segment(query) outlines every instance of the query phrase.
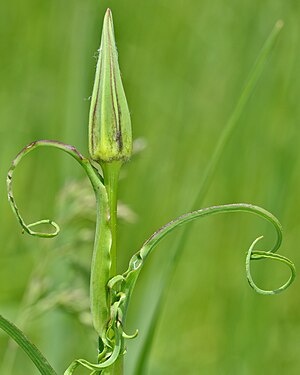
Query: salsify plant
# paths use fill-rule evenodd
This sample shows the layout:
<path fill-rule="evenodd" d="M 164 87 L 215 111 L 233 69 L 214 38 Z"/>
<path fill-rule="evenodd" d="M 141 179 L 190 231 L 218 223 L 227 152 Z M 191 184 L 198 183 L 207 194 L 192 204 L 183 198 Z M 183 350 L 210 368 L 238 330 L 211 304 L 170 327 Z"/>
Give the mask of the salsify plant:
<path fill-rule="evenodd" d="M 108 9 L 105 16 L 89 116 L 89 157 L 84 156 L 74 147 L 54 140 L 39 140 L 28 145 L 17 155 L 12 164 L 7 177 L 8 197 L 11 207 L 24 231 L 30 235 L 39 237 L 52 238 L 58 235 L 60 229 L 58 224 L 52 220 L 46 219 L 29 224 L 25 222 L 19 211 L 13 195 L 12 184 L 14 170 L 23 158 L 36 148 L 46 146 L 59 149 L 70 155 L 81 165 L 90 181 L 96 198 L 96 229 L 90 276 L 90 306 L 94 328 L 98 337 L 98 354 L 93 363 L 83 359 L 75 359 L 65 371 L 64 375 L 72 375 L 79 366 L 88 369 L 90 374 L 123 374 L 123 358 L 126 351 L 125 340 L 135 338 L 138 333 L 128 334 L 125 330 L 127 311 L 136 282 L 147 258 L 164 237 L 178 227 L 199 218 L 224 213 L 244 212 L 253 214 L 267 221 L 274 227 L 277 237 L 273 248 L 267 251 L 257 250 L 256 246 L 263 236 L 255 238 L 246 255 L 246 276 L 251 287 L 260 294 L 273 295 L 284 291 L 295 279 L 295 267 L 289 259 L 276 253 L 282 243 L 282 228 L 277 218 L 263 208 L 245 203 L 239 203 L 214 206 L 197 210 L 184 214 L 161 227 L 146 240 L 139 251 L 130 258 L 128 269 L 122 274 L 117 274 L 116 268 L 117 260 L 117 193 L 120 168 L 131 158 L 132 144 L 131 119 L 122 83 L 114 35 L 112 12 Z M 202 190 L 206 189 L 219 156 L 228 136 L 232 131 L 260 73 L 261 68 L 282 24 L 277 24 L 270 36 L 252 72 L 236 109 L 217 148 L 203 183 Z M 286 283 L 274 290 L 266 290 L 256 285 L 251 274 L 251 261 L 266 259 L 280 262 L 289 267 L 291 274 Z M 0 315 L 0 327 L 26 352 L 41 374 L 50 375 L 57 374 L 44 356 L 28 339 L 20 329 Z M 46 224 L 53 228 L 48 232 L 39 231 L 38 227 Z"/>

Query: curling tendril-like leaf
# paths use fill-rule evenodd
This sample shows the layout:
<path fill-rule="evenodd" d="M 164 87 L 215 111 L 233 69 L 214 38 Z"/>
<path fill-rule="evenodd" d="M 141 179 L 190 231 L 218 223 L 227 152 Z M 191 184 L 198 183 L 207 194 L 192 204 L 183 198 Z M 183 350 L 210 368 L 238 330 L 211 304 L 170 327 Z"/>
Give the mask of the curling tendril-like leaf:
<path fill-rule="evenodd" d="M 71 155 L 85 170 L 95 190 L 101 183 L 102 185 L 101 177 L 95 170 L 90 163 L 88 159 L 84 158 L 78 150 L 74 147 L 57 141 L 47 140 L 39 140 L 31 143 L 21 150 L 13 161 L 7 175 L 7 183 L 8 199 L 12 209 L 24 231 L 33 236 L 48 238 L 56 237 L 60 230 L 59 225 L 52 220 L 48 219 L 40 220 L 30 224 L 26 224 L 19 211 L 14 199 L 12 186 L 13 174 L 15 169 L 23 157 L 36 148 L 45 146 L 57 148 Z M 48 224 L 54 228 L 54 232 L 41 232 L 32 230 L 32 228 L 44 224 Z"/>
<path fill-rule="evenodd" d="M 264 295 L 273 295 L 278 294 L 282 292 L 289 287 L 294 280 L 296 276 L 296 270 L 294 264 L 287 258 L 283 256 L 278 254 L 274 254 L 273 252 L 259 251 L 253 251 L 255 245 L 264 237 L 262 236 L 256 239 L 251 245 L 247 253 L 246 260 L 246 275 L 250 286 L 258 293 Z M 276 289 L 272 290 L 266 290 L 259 288 L 253 280 L 250 267 L 251 260 L 261 260 L 264 259 L 268 259 L 272 260 L 277 261 L 284 264 L 289 267 L 291 273 L 290 277 L 285 284 Z"/>
<path fill-rule="evenodd" d="M 277 234 L 277 239 L 272 249 L 268 251 L 254 251 L 254 246 L 263 237 L 260 237 L 253 242 L 247 254 L 246 261 L 246 273 L 249 284 L 255 291 L 261 294 L 278 294 L 287 288 L 293 281 L 295 277 L 295 268 L 292 262 L 288 259 L 275 253 L 280 247 L 282 240 L 282 228 L 280 223 L 276 217 L 264 209 L 260 207 L 244 203 L 238 203 L 211 207 L 202 209 L 185 214 L 170 222 L 159 229 L 144 243 L 142 247 L 130 260 L 128 270 L 123 274 L 124 282 L 120 276 L 112 278 L 109 284 L 112 295 L 117 295 L 117 290 L 122 291 L 127 297 L 120 306 L 125 317 L 131 295 L 140 272 L 148 256 L 164 237 L 179 226 L 196 219 L 203 217 L 221 213 L 238 212 L 246 212 L 258 216 L 272 224 Z M 280 287 L 271 291 L 261 289 L 255 283 L 251 275 L 250 264 L 250 260 L 269 259 L 278 261 L 287 265 L 291 271 L 291 275 L 288 281 Z"/>
<path fill-rule="evenodd" d="M 80 359 L 73 361 L 66 371 L 65 370 L 64 375 L 72 375 L 77 368 L 81 366 L 92 371 L 96 373 L 100 370 L 100 371 L 114 364 L 118 357 L 121 351 L 123 345 L 122 334 L 122 329 L 120 323 L 114 322 L 113 330 L 115 335 L 114 340 L 114 346 L 112 349 L 111 353 L 109 353 L 108 358 L 101 362 L 97 364 L 90 363 L 88 360 Z"/>
<path fill-rule="evenodd" d="M 257 238 L 252 244 L 247 252 L 246 261 L 246 276 L 251 287 L 258 293 L 270 295 L 279 293 L 286 289 L 293 281 L 295 277 L 295 268 L 292 262 L 285 257 L 275 254 L 282 242 L 282 228 L 280 223 L 276 217 L 264 209 L 260 207 L 244 203 L 215 206 L 202 209 L 185 214 L 171 221 L 159 229 L 148 239 L 144 243 L 142 247 L 130 260 L 128 269 L 123 275 L 117 275 L 110 279 L 107 285 L 109 291 L 111 311 L 111 319 L 108 326 L 108 330 L 114 327 L 118 327 L 120 331 L 120 339 L 121 347 L 124 347 L 123 340 L 136 337 L 137 332 L 133 335 L 129 336 L 124 332 L 123 325 L 125 321 L 129 302 L 136 282 L 140 272 L 148 256 L 164 237 L 179 226 L 196 219 L 203 217 L 221 213 L 240 212 L 246 212 L 258 216 L 272 224 L 276 232 L 277 237 L 274 246 L 268 251 L 263 251 L 253 250 L 256 244 L 262 237 Z M 277 289 L 269 291 L 259 288 L 254 282 L 251 274 L 250 265 L 251 260 L 258 260 L 260 259 L 269 259 L 278 261 L 287 265 L 291 271 L 291 275 L 288 281 L 283 285 Z M 109 360 L 110 365 L 115 357 L 112 356 L 119 341 L 110 340 L 108 333 L 106 337 L 102 337 L 105 347 L 104 351 L 99 355 L 99 358 L 108 358 L 101 365 L 103 366 Z M 80 362 L 75 362 L 91 369 L 97 368 L 80 360 Z M 109 352 L 109 349 L 113 350 L 113 352 Z"/>

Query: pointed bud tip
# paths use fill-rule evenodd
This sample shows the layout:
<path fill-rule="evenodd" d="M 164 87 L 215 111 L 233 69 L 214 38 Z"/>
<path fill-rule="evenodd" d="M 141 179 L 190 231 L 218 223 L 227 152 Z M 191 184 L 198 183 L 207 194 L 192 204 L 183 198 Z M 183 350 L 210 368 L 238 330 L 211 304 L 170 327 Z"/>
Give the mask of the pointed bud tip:
<path fill-rule="evenodd" d="M 104 28 L 107 27 L 109 28 L 112 24 L 113 20 L 112 16 L 112 12 L 110 8 L 108 8 L 105 14 L 104 18 L 104 22 L 103 26 Z"/>
<path fill-rule="evenodd" d="M 108 7 L 104 18 L 102 35 L 96 71 L 96 75 L 95 80 L 90 109 L 89 126 L 89 150 L 91 158 L 96 161 L 105 162 L 109 162 L 117 160 L 125 161 L 130 158 L 132 151 L 132 143 L 131 122 L 130 115 L 121 77 L 118 61 L 118 55 L 115 42 L 112 13 Z"/>

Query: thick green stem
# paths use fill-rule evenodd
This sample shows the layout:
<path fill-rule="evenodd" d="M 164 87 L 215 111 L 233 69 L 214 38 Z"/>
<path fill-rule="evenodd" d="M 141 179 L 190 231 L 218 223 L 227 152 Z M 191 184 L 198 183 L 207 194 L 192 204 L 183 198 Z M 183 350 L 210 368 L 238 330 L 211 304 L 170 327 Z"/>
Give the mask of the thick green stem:
<path fill-rule="evenodd" d="M 107 283 L 110 276 L 109 272 L 111 260 L 110 261 L 111 235 L 109 220 L 110 220 L 108 198 L 106 191 L 103 185 L 99 185 L 95 192 L 97 204 L 97 215 L 95 239 L 94 247 L 91 270 L 90 292 L 91 296 L 91 308 L 93 319 L 93 323 L 96 330 L 100 337 L 105 333 L 106 325 L 110 316 L 107 294 Z"/>
<path fill-rule="evenodd" d="M 110 367 L 104 370 L 103 375 L 123 375 L 123 355 L 121 354 L 116 362 Z"/>
<path fill-rule="evenodd" d="M 118 178 L 121 165 L 121 162 L 112 162 L 103 165 L 104 179 L 105 186 L 100 184 L 94 188 L 97 202 L 97 218 L 95 240 L 91 272 L 91 302 L 94 326 L 100 337 L 102 337 L 106 330 L 106 325 L 110 318 L 110 310 L 107 287 L 108 280 L 116 274 L 116 238 L 117 216 L 117 192 Z"/>
<path fill-rule="evenodd" d="M 111 232 L 112 240 L 110 252 L 111 262 L 110 273 L 110 277 L 116 276 L 117 256 L 117 204 L 117 200 L 118 182 L 120 170 L 122 163 L 123 162 L 117 161 L 107 163 L 103 163 L 102 167 L 104 175 L 104 182 L 108 197 L 109 211 L 110 221 L 109 219 L 109 224 Z"/>
<path fill-rule="evenodd" d="M 103 162 L 102 167 L 104 175 L 104 182 L 108 198 L 109 220 L 108 224 L 110 229 L 111 237 L 110 257 L 110 261 L 109 278 L 110 278 L 116 275 L 117 261 L 117 202 L 118 182 L 120 170 L 122 163 L 121 161 L 112 161 L 114 162 L 104 163 Z M 107 368 L 104 372 L 105 375 L 123 375 L 123 354 L 121 354 L 118 359 L 111 367 Z"/>

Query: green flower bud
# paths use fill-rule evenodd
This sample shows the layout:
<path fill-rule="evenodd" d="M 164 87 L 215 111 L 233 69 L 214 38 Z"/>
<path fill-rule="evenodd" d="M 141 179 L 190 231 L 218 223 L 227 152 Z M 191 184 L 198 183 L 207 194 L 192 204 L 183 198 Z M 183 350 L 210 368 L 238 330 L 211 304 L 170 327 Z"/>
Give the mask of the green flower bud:
<path fill-rule="evenodd" d="M 117 160 L 125 161 L 130 158 L 132 151 L 132 141 L 131 122 L 129 110 L 124 90 L 122 83 L 114 34 L 112 14 L 109 8 L 105 15 L 104 19 L 101 42 L 91 103 L 89 121 L 89 152 L 92 159 L 99 162 L 109 162 Z"/>

